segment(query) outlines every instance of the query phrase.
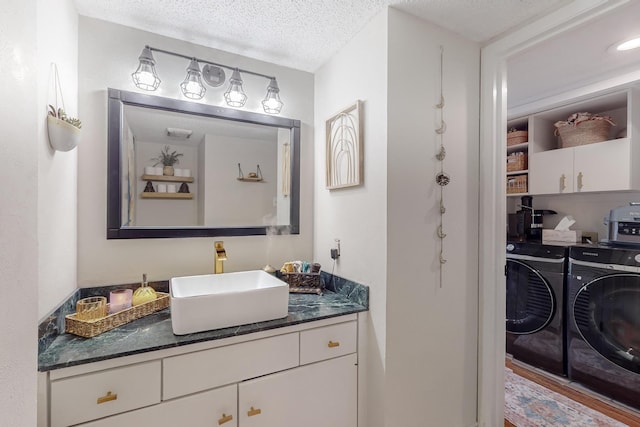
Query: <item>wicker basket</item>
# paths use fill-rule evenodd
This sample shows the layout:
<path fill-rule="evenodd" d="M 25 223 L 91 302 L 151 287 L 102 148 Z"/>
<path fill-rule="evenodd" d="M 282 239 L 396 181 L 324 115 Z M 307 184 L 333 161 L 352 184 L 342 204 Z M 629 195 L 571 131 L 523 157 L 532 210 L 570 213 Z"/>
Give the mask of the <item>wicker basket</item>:
<path fill-rule="evenodd" d="M 528 155 L 523 152 L 517 152 L 511 154 L 507 156 L 507 172 L 511 172 L 520 171 L 526 170 L 528 166 Z"/>
<path fill-rule="evenodd" d="M 157 292 L 157 299 L 130 308 L 95 320 L 78 320 L 75 313 L 70 315 L 65 316 L 65 331 L 69 333 L 87 338 L 93 337 L 107 331 L 168 307 L 170 299 L 168 293 Z"/>
<path fill-rule="evenodd" d="M 315 293 L 319 295 L 323 295 L 323 286 L 320 277 L 320 273 L 281 273 L 283 280 L 289 284 L 289 293 Z"/>
<path fill-rule="evenodd" d="M 510 146 L 520 144 L 528 141 L 528 131 L 509 131 L 507 134 L 507 146 Z"/>
<path fill-rule="evenodd" d="M 581 122 L 576 125 L 569 124 L 556 127 L 556 133 L 560 138 L 560 148 L 566 148 L 600 142 L 608 140 L 612 123 L 606 120 L 587 120 Z"/>
<path fill-rule="evenodd" d="M 528 190 L 528 175 L 525 174 L 521 175 L 516 175 L 507 177 L 507 194 L 511 194 L 526 193 Z"/>

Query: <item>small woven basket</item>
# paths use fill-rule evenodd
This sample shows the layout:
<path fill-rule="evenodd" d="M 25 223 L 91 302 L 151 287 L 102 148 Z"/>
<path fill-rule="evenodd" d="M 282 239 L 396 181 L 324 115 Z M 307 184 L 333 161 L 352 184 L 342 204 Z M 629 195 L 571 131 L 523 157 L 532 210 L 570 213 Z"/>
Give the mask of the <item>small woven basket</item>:
<path fill-rule="evenodd" d="M 510 146 L 520 144 L 528 141 L 528 131 L 509 131 L 507 134 L 507 146 Z"/>
<path fill-rule="evenodd" d="M 528 190 L 528 177 L 525 173 L 525 175 L 516 175 L 507 177 L 507 194 L 511 194 L 526 193 Z"/>
<path fill-rule="evenodd" d="M 283 280 L 289 284 L 289 293 L 314 293 L 319 295 L 323 295 L 323 286 L 320 279 L 320 273 L 281 273 Z"/>
<path fill-rule="evenodd" d="M 83 320 L 77 319 L 76 313 L 65 316 L 65 331 L 69 333 L 87 338 L 93 337 L 107 331 L 168 307 L 169 307 L 170 298 L 168 293 L 157 292 L 157 299 L 124 310 L 95 320 Z"/>
<path fill-rule="evenodd" d="M 566 148 L 600 142 L 608 140 L 612 123 L 607 120 L 588 120 L 578 123 L 577 125 L 569 124 L 556 127 L 556 133 L 560 138 L 560 148 Z"/>
<path fill-rule="evenodd" d="M 513 153 L 507 156 L 507 172 L 511 172 L 520 171 L 526 170 L 528 166 L 528 155 L 522 152 L 517 153 Z"/>

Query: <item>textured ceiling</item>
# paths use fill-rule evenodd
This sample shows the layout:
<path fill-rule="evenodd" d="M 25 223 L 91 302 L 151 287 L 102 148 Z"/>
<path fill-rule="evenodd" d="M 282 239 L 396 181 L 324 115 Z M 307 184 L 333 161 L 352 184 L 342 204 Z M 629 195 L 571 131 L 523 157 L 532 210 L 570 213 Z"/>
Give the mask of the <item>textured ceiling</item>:
<path fill-rule="evenodd" d="M 374 16 L 387 6 L 392 6 L 448 29 L 474 41 L 485 42 L 504 32 L 549 12 L 560 4 L 568 3 L 568 0 L 213 0 L 75 0 L 76 9 L 82 15 L 104 20 L 293 68 L 312 72 L 316 70 L 355 35 Z"/>

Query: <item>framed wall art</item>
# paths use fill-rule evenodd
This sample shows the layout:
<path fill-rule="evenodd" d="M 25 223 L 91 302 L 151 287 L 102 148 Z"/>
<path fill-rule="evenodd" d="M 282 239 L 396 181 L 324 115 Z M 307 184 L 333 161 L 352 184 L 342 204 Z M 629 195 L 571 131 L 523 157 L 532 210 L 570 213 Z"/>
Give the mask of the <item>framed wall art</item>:
<path fill-rule="evenodd" d="M 363 185 L 363 166 L 362 101 L 358 101 L 333 116 L 326 121 L 326 185 L 328 189 L 335 189 Z"/>

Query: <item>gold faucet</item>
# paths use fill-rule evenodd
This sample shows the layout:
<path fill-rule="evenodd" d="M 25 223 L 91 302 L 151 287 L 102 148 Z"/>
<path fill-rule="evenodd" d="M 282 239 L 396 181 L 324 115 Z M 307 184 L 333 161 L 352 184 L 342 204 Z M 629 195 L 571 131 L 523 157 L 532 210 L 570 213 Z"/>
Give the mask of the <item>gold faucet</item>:
<path fill-rule="evenodd" d="M 225 250 L 223 241 L 215 241 L 214 244 L 214 274 L 223 273 L 223 261 L 227 260 L 226 250 Z"/>

